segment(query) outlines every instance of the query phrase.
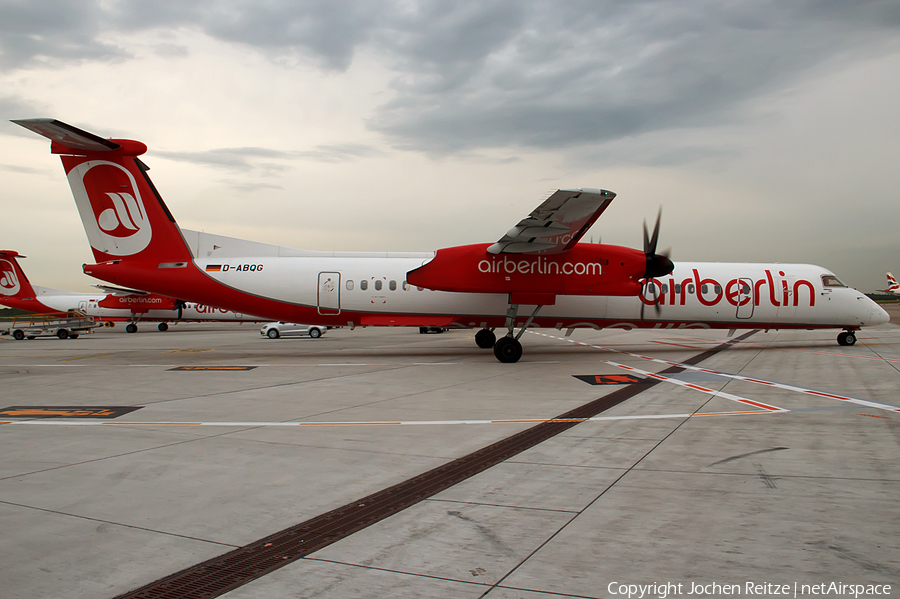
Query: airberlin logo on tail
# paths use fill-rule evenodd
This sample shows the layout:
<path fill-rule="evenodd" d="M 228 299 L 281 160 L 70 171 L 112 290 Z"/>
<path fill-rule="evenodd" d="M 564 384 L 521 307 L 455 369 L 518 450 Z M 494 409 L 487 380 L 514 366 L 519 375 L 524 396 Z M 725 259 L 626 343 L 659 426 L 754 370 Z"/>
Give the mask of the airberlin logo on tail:
<path fill-rule="evenodd" d="M 16 274 L 14 265 L 9 261 L 4 259 L 0 259 L 0 293 L 9 296 L 14 296 L 20 292 L 20 285 Z"/>
<path fill-rule="evenodd" d="M 101 252 L 116 256 L 127 256 L 139 253 L 149 245 L 152 236 L 150 222 L 133 174 L 120 164 L 99 160 L 92 160 L 79 164 L 69 172 L 68 179 L 91 246 Z"/>

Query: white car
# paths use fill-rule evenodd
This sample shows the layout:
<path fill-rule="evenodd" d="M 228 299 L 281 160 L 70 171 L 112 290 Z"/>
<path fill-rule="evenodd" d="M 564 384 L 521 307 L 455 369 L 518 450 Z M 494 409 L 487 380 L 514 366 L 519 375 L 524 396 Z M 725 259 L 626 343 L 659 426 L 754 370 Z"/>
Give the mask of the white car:
<path fill-rule="evenodd" d="M 308 335 L 312 338 L 318 338 L 326 332 L 329 327 L 318 325 L 312 325 L 281 322 L 274 322 L 264 325 L 260 330 L 260 334 L 268 337 L 272 339 L 276 339 L 284 335 L 296 335 L 300 336 L 304 335 Z"/>

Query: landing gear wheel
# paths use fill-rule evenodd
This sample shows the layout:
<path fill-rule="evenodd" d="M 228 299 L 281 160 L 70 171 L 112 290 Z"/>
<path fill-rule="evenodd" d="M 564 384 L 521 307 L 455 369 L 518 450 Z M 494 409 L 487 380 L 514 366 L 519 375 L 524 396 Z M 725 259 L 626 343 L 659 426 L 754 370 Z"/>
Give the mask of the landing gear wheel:
<path fill-rule="evenodd" d="M 24 332 L 20 330 L 15 330 L 13 333 L 13 338 L 18 341 L 22 340 L 26 337 L 25 336 Z"/>
<path fill-rule="evenodd" d="M 268 330 L 267 335 L 270 339 L 275 339 L 279 338 L 280 334 L 278 330 L 273 328 Z"/>
<path fill-rule="evenodd" d="M 164 332 L 168 330 L 168 324 L 164 322 L 160 322 L 158 326 L 158 330 L 162 332 Z"/>
<path fill-rule="evenodd" d="M 498 340 L 494 346 L 494 353 L 496 358 L 503 363 L 515 363 L 520 359 L 523 353 L 523 349 L 521 343 L 513 337 L 506 336 Z"/>
<path fill-rule="evenodd" d="M 316 328 L 312 328 L 309 332 L 309 336 L 314 339 L 318 338 L 322 335 L 320 330 Z"/>
<path fill-rule="evenodd" d="M 132 323 L 129 323 L 126 327 L 126 332 L 129 333 L 133 333 L 137 332 L 138 328 L 136 324 Z"/>
<path fill-rule="evenodd" d="M 65 329 L 61 329 L 57 331 L 57 337 L 62 340 L 67 339 L 69 336 L 69 332 Z"/>
<path fill-rule="evenodd" d="M 476 344 L 479 348 L 486 349 L 492 348 L 496 343 L 496 337 L 493 331 L 486 329 L 482 329 L 475 334 L 475 340 Z"/>
<path fill-rule="evenodd" d="M 69 339 L 77 339 L 79 335 L 78 333 L 70 333 L 68 336 Z"/>
<path fill-rule="evenodd" d="M 839 345 L 844 346 L 854 346 L 857 340 L 855 334 L 852 332 L 846 331 L 839 334 L 837 338 Z"/>

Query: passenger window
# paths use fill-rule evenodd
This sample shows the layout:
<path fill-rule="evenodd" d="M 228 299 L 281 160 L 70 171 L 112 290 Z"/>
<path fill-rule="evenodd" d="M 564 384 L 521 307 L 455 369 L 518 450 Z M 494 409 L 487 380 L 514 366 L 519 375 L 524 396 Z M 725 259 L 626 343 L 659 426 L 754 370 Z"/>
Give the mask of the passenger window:
<path fill-rule="evenodd" d="M 367 290 L 368 285 L 368 281 L 366 280 L 361 280 L 360 283 L 360 289 L 364 291 Z"/>
<path fill-rule="evenodd" d="M 702 294 L 706 294 L 708 291 L 708 285 L 705 284 L 701 286 L 701 292 Z"/>
<path fill-rule="evenodd" d="M 675 292 L 676 294 L 680 294 L 681 292 L 681 284 L 675 284 Z"/>
<path fill-rule="evenodd" d="M 714 285 L 714 291 L 717 295 L 718 294 L 722 293 L 722 289 L 720 285 Z"/>
<path fill-rule="evenodd" d="M 668 285 L 666 284 L 662 284 L 661 287 L 661 294 L 665 295 L 668 291 Z"/>
<path fill-rule="evenodd" d="M 348 291 L 352 291 L 354 288 L 354 284 L 353 280 L 347 280 L 346 284 L 346 288 Z"/>
<path fill-rule="evenodd" d="M 380 280 L 376 280 L 374 284 L 375 290 L 377 291 L 381 291 L 382 289 L 382 281 Z"/>
<path fill-rule="evenodd" d="M 417 287 L 417 290 L 420 291 L 424 291 L 424 288 L 422 287 Z"/>
<path fill-rule="evenodd" d="M 745 283 L 743 283 L 741 287 L 741 292 L 745 295 L 749 295 L 750 291 L 750 286 Z"/>
<path fill-rule="evenodd" d="M 694 286 L 693 284 L 689 284 L 687 287 L 687 292 L 690 294 L 694 294 L 695 290 Z"/>
<path fill-rule="evenodd" d="M 411 287 L 410 285 L 407 281 L 403 281 L 402 286 L 403 290 L 405 291 L 409 291 Z"/>
<path fill-rule="evenodd" d="M 397 289 L 397 285 L 395 280 L 391 280 L 389 283 L 389 288 L 391 291 L 395 291 Z"/>
<path fill-rule="evenodd" d="M 825 287 L 846 287 L 836 276 L 828 274 L 830 275 L 822 275 L 822 282 Z"/>

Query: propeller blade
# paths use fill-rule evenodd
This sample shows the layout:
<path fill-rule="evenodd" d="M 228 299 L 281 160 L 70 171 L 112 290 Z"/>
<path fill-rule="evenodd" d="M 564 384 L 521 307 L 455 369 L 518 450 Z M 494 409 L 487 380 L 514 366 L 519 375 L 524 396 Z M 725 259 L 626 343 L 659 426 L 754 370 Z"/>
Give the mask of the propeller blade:
<path fill-rule="evenodd" d="M 651 237 L 647 227 L 646 219 L 643 224 L 643 239 L 644 251 L 646 258 L 646 267 L 644 275 L 645 279 L 652 279 L 664 276 L 670 273 L 674 270 L 674 265 L 669 258 L 670 248 L 661 253 L 657 253 L 657 249 L 661 220 L 661 216 L 662 208 L 660 207 Z"/>
<path fill-rule="evenodd" d="M 649 235 L 646 220 L 646 218 L 643 222 L 643 250 L 645 254 L 650 254 L 649 249 Z"/>

